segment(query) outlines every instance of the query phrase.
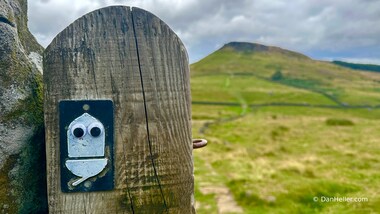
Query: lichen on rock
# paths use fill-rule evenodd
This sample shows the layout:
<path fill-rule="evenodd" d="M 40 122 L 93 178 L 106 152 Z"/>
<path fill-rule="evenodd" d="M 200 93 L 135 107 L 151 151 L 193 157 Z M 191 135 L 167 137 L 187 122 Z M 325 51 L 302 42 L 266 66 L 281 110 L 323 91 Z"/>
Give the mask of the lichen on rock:
<path fill-rule="evenodd" d="M 46 189 L 45 176 L 44 161 L 43 109 L 42 80 L 42 75 L 38 65 L 38 55 L 42 55 L 43 49 L 37 42 L 27 27 L 27 0 L 0 0 L 0 7 L 0 126 L 0 180 L 2 184 L 0 186 L 0 213 L 23 213 L 28 210 L 35 212 L 42 212 L 46 211 Z"/>

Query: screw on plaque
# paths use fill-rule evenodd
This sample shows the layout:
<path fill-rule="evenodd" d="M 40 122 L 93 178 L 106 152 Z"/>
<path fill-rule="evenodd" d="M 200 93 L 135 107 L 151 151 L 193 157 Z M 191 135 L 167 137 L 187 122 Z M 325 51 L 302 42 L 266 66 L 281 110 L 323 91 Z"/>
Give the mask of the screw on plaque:
<path fill-rule="evenodd" d="M 75 175 L 81 177 L 71 184 L 75 187 L 89 178 L 94 176 L 102 172 L 107 164 L 108 159 L 104 158 L 105 148 L 105 130 L 102 123 L 94 117 L 87 113 L 84 113 L 73 121 L 71 122 L 67 131 L 67 141 L 68 155 L 69 159 L 65 163 L 66 167 Z"/>

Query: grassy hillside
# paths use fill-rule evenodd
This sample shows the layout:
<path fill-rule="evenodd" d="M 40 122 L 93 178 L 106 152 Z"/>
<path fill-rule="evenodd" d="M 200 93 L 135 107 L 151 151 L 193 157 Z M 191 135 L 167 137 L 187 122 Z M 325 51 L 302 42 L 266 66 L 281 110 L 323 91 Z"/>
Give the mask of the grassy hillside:
<path fill-rule="evenodd" d="M 380 103 L 380 87 L 379 83 L 380 79 L 379 75 L 368 72 L 365 74 L 327 62 L 315 61 L 303 55 L 288 51 L 276 48 L 270 48 L 266 50 L 253 51 L 237 49 L 229 45 L 225 45 L 224 47 L 191 66 L 193 86 L 193 100 L 203 99 L 205 97 L 213 97 L 218 100 L 216 93 L 226 94 L 218 89 L 228 90 L 227 95 L 239 99 L 243 99 L 252 102 L 251 91 L 266 93 L 265 97 L 259 99 L 253 98 L 256 102 L 268 101 L 267 97 L 276 94 L 276 89 L 287 93 L 280 96 L 284 99 L 288 98 L 291 102 L 295 101 L 293 97 L 295 95 L 289 91 L 300 89 L 305 92 L 303 98 L 295 100 L 300 103 L 312 103 L 326 104 L 325 97 L 338 105 L 376 105 Z M 275 81 L 267 81 L 278 71 L 282 73 L 282 79 Z M 205 85 L 198 85 L 198 81 L 207 82 L 207 87 L 211 90 L 202 91 L 198 89 Z M 239 86 L 242 98 L 238 98 L 235 92 L 236 84 Z M 203 96 L 205 92 L 211 96 Z M 284 86 L 290 89 L 284 91 Z M 313 92 L 312 98 L 308 95 Z M 241 84 L 241 79 L 246 80 Z M 196 93 L 202 93 L 201 97 Z"/>
<path fill-rule="evenodd" d="M 208 147 L 194 151 L 197 209 L 199 213 L 380 213 L 380 132 L 380 111 L 377 107 L 380 103 L 380 74 L 368 72 L 359 72 L 327 62 L 315 61 L 301 54 L 277 48 L 247 43 L 231 43 L 191 66 L 191 77 L 193 108 L 193 138 L 207 138 L 210 143 Z M 322 197 L 362 197 L 369 199 L 365 202 L 321 202 Z M 315 203 L 314 197 L 320 200 Z"/>

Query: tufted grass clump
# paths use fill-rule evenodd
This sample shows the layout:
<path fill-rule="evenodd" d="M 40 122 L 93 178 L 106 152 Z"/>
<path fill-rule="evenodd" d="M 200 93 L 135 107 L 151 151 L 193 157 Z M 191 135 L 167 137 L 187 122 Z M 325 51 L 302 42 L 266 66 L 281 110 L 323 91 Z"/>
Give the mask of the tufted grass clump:
<path fill-rule="evenodd" d="M 353 126 L 354 124 L 354 122 L 348 119 L 338 118 L 330 118 L 326 120 L 326 125 L 331 126 Z"/>

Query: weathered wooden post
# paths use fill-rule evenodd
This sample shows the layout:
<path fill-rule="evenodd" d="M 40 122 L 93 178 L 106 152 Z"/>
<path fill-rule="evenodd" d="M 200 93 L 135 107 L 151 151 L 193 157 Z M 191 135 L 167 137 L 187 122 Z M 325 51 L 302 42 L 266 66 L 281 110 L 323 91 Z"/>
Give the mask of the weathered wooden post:
<path fill-rule="evenodd" d="M 191 131 L 191 111 L 188 56 L 184 46 L 172 30 L 160 19 L 143 9 L 120 6 L 113 6 L 94 11 L 78 19 L 60 33 L 47 48 L 44 54 L 44 81 L 48 195 L 50 213 L 192 213 L 193 173 Z"/>

